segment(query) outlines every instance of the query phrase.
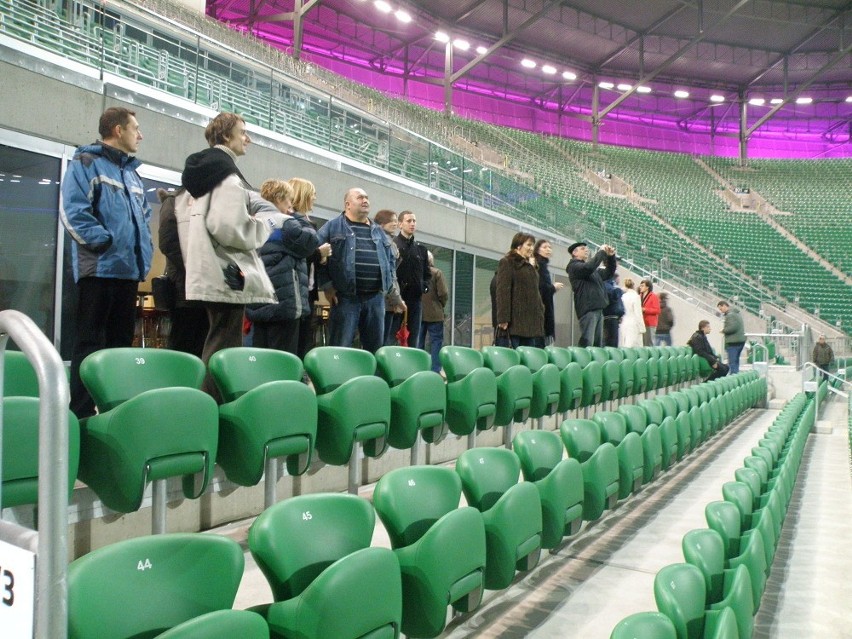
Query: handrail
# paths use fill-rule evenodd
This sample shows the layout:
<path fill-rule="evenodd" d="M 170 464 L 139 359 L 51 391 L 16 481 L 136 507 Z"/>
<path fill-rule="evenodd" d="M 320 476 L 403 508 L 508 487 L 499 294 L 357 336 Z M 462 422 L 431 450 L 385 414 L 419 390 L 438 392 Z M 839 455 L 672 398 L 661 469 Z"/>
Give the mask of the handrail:
<path fill-rule="evenodd" d="M 35 370 L 38 381 L 40 398 L 39 409 L 38 532 L 34 535 L 27 529 L 11 522 L 0 521 L 0 536 L 14 544 L 37 553 L 36 572 L 35 635 L 36 639 L 65 639 L 67 635 L 67 590 L 66 573 L 68 557 L 67 546 L 68 472 L 68 411 L 70 392 L 64 365 L 58 352 L 31 319 L 18 310 L 0 310 L 0 460 L 2 455 L 3 382 L 6 346 L 10 336 L 26 356 Z"/>

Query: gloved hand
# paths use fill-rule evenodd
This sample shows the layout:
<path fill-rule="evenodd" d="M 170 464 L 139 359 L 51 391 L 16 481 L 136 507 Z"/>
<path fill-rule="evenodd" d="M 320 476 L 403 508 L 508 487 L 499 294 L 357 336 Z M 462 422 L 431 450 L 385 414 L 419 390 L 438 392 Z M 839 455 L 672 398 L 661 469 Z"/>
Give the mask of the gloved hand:
<path fill-rule="evenodd" d="M 233 290 L 241 291 L 244 289 L 245 279 L 244 275 L 235 263 L 230 263 L 223 271 L 226 284 Z"/>

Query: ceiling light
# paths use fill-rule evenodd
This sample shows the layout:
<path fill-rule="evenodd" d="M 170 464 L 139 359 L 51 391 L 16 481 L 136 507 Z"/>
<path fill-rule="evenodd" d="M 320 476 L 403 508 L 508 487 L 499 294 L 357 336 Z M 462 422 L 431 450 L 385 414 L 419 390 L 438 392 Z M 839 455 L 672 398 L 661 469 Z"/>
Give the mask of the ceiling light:
<path fill-rule="evenodd" d="M 537 63 L 530 59 L 526 58 L 521 61 L 521 65 L 526 68 L 531 69 L 535 68 L 537 65 Z"/>
<path fill-rule="evenodd" d="M 798 97 L 796 100 L 796 104 L 810 104 L 814 101 L 812 97 Z"/>
<path fill-rule="evenodd" d="M 435 39 L 439 41 L 440 42 L 445 43 L 449 42 L 450 38 L 449 35 L 442 31 L 439 31 L 435 33 Z"/>
<path fill-rule="evenodd" d="M 542 68 L 542 72 L 546 74 L 551 75 L 556 73 L 556 68 L 551 65 L 544 65 Z"/>
<path fill-rule="evenodd" d="M 632 85 L 625 83 L 621 83 L 617 85 L 617 89 L 624 92 L 628 91 L 632 89 Z"/>
<path fill-rule="evenodd" d="M 852 96 L 848 96 L 847 98 L 846 96 L 845 102 L 850 103 L 852 103 Z"/>
<path fill-rule="evenodd" d="M 396 18 L 401 22 L 405 23 L 409 23 L 412 21 L 412 17 L 405 11 L 400 9 L 395 12 Z"/>
<path fill-rule="evenodd" d="M 480 45 L 481 46 L 477 46 L 476 50 L 477 54 L 482 55 L 486 54 L 488 51 L 487 47 Z"/>
<path fill-rule="evenodd" d="M 610 89 L 614 88 L 614 83 L 610 82 L 603 81 L 598 83 L 598 87 L 605 89 Z"/>
<path fill-rule="evenodd" d="M 771 105 L 775 105 L 783 103 L 785 101 L 781 98 L 774 98 L 770 100 Z"/>
<path fill-rule="evenodd" d="M 376 9 L 383 13 L 389 13 L 393 10 L 389 3 L 384 0 L 375 0 L 374 5 Z"/>
<path fill-rule="evenodd" d="M 765 99 L 761 98 L 753 98 L 748 101 L 749 104 L 756 106 L 763 106 L 765 102 Z"/>
<path fill-rule="evenodd" d="M 724 96 L 718 94 L 714 94 L 709 97 L 711 102 L 717 103 L 721 103 L 725 101 L 725 100 Z"/>
<path fill-rule="evenodd" d="M 577 76 L 575 73 L 569 71 L 565 71 L 562 73 L 562 77 L 567 80 L 571 81 L 576 80 Z"/>
<path fill-rule="evenodd" d="M 690 95 L 688 91 L 684 90 L 676 90 L 674 93 L 674 97 L 679 98 L 688 98 L 689 96 Z"/>
<path fill-rule="evenodd" d="M 641 94 L 648 94 L 652 92 L 652 91 L 651 87 L 646 86 L 642 85 L 638 85 L 640 86 L 637 86 L 636 91 Z"/>
<path fill-rule="evenodd" d="M 467 41 L 462 39 L 456 39 L 453 43 L 456 48 L 465 51 L 469 50 L 471 44 Z"/>

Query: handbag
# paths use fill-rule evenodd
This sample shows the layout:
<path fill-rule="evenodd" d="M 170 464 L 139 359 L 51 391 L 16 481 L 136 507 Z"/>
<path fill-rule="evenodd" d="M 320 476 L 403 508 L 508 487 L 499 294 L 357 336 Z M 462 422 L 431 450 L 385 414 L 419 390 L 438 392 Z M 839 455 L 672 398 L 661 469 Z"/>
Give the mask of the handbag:
<path fill-rule="evenodd" d="M 498 327 L 494 327 L 494 332 L 493 345 L 496 346 L 509 348 L 513 348 L 511 338 L 508 329 L 502 329 Z"/>
<path fill-rule="evenodd" d="M 152 278 L 152 292 L 154 300 L 155 309 L 169 311 L 175 308 L 177 301 L 177 290 L 173 281 L 166 274 Z"/>

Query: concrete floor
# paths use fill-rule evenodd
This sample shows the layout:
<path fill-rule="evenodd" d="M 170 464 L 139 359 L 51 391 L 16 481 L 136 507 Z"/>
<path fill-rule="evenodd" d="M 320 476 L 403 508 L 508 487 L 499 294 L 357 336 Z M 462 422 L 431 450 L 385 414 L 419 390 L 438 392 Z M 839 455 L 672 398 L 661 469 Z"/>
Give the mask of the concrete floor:
<path fill-rule="evenodd" d="M 482 606 L 474 613 L 454 619 L 442 637 L 457 639 L 473 637 L 606 639 L 618 621 L 634 612 L 654 610 L 653 582 L 656 572 L 665 565 L 682 561 L 681 539 L 688 530 L 705 527 L 704 508 L 709 501 L 721 499 L 721 489 L 778 414 L 777 408 L 751 410 L 728 426 L 723 432 L 646 488 L 585 528 L 554 554 L 544 554 L 538 567 L 501 592 L 487 591 Z M 852 554 L 849 523 L 852 519 L 852 486 L 850 479 L 847 403 L 836 398 L 823 407 L 820 417 L 822 434 L 812 434 L 806 446 L 799 476 L 755 626 L 755 638 L 789 638 L 852 639 L 849 606 L 852 601 Z M 242 608 L 271 601 L 271 591 L 247 551 L 246 570 L 234 607 Z M 234 538 L 244 545 L 250 520 L 215 530 Z M 388 537 L 378 519 L 372 545 L 389 547 Z M 779 397 L 796 391 L 794 377 L 778 393 Z M 360 491 L 365 498 L 371 497 L 372 485 Z"/>

